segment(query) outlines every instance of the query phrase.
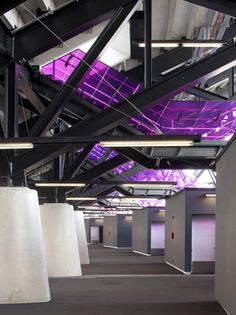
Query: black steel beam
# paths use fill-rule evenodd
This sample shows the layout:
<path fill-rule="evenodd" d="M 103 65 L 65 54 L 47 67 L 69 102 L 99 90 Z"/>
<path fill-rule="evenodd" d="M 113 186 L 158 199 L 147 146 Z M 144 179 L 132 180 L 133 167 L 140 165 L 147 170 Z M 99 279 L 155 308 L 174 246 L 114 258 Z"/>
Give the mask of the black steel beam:
<path fill-rule="evenodd" d="M 130 102 L 134 104 L 141 111 L 148 107 L 152 103 L 167 99 L 169 99 L 175 95 L 199 83 L 199 82 L 230 68 L 235 64 L 236 44 L 234 44 L 219 50 L 214 54 L 205 58 L 166 78 L 137 94 L 130 97 L 128 101 L 124 101 L 116 106 L 117 111 L 114 111 L 111 107 L 103 112 L 96 115 L 91 118 L 72 127 L 64 132 L 63 135 L 69 136 L 75 134 L 101 134 L 106 132 L 117 126 L 127 119 L 126 115 L 135 116 L 137 115 L 137 111 L 134 107 L 130 105 Z"/>
<path fill-rule="evenodd" d="M 2 186 L 8 184 L 8 182 L 10 171 L 8 160 L 8 157 L 5 151 L 0 150 L 0 185 Z M 0 123 L 0 138 L 3 138 L 5 136 L 4 133 L 4 131 L 1 122 Z"/>
<path fill-rule="evenodd" d="M 156 167 L 156 159 L 152 158 L 151 158 L 147 156 L 141 152 L 133 148 L 117 148 L 116 151 L 117 151 L 122 154 L 122 155 L 144 167 L 150 169 L 155 169 Z"/>
<path fill-rule="evenodd" d="M 127 190 L 120 186 L 114 186 L 114 190 L 115 190 L 120 193 L 126 196 L 133 196 L 133 194 Z"/>
<path fill-rule="evenodd" d="M 30 132 L 30 136 L 39 136 L 45 133 L 51 126 L 55 121 L 66 105 L 72 97 L 74 88 L 76 88 L 84 78 L 89 71 L 91 66 L 98 57 L 104 48 L 126 19 L 138 1 L 134 1 L 129 4 L 119 9 L 112 20 L 108 24 L 103 30 L 95 42 L 86 54 L 82 60 L 74 70 L 64 85 L 54 99 L 50 105 L 49 105 L 33 127 Z"/>
<path fill-rule="evenodd" d="M 127 119 L 127 117 L 122 112 L 126 114 L 136 116 L 137 112 L 130 104 L 131 101 L 139 110 L 143 110 L 155 101 L 159 101 L 164 99 L 168 99 L 181 92 L 182 91 L 187 90 L 191 87 L 198 84 L 199 82 L 226 70 L 232 67 L 235 62 L 236 48 L 236 43 L 225 48 L 220 49 L 214 54 L 205 58 L 166 78 L 146 89 L 139 94 L 133 96 L 128 100 L 116 105 L 116 107 L 120 112 L 115 111 L 112 109 L 108 109 L 83 122 L 76 125 L 70 128 L 61 134 L 61 136 L 82 135 L 97 135 L 102 134 L 114 128 Z M 45 158 L 49 159 L 56 155 L 55 146 L 48 149 L 46 157 L 42 154 L 42 150 L 33 150 L 23 157 L 16 158 L 14 169 L 17 172 L 23 169 L 32 169 L 36 165 L 42 163 L 41 159 Z"/>
<path fill-rule="evenodd" d="M 93 180 L 97 179 L 108 172 L 120 166 L 129 161 L 130 160 L 121 155 L 119 155 L 112 158 L 110 159 L 97 165 L 89 170 L 84 172 L 81 174 L 73 178 L 73 180 Z"/>
<path fill-rule="evenodd" d="M 197 87 L 193 87 L 188 90 L 187 89 L 187 93 L 189 93 L 205 100 L 218 101 L 225 101 L 228 99 L 224 97 L 211 92 Z"/>
<path fill-rule="evenodd" d="M 234 78 L 234 74 L 235 74 L 233 66 L 232 68 L 228 70 L 229 79 L 228 88 L 228 95 L 229 99 L 232 99 L 233 98 L 235 93 L 235 89 L 234 84 L 235 86 Z"/>
<path fill-rule="evenodd" d="M 0 15 L 2 15 L 8 11 L 14 8 L 24 2 L 26 0 L 11 0 L 13 1 L 5 0 L 1 0 L 0 5 Z"/>
<path fill-rule="evenodd" d="M 217 11 L 236 17 L 236 4 L 234 0 L 186 0 L 184 1 L 190 2 L 197 5 L 201 6 Z"/>
<path fill-rule="evenodd" d="M 12 39 L 8 31 L 4 25 L 2 21 L 0 21 L 0 68 L 4 67 L 8 65 L 12 62 Z"/>
<path fill-rule="evenodd" d="M 151 45 L 152 39 L 152 0 L 143 0 L 144 10 L 144 40 L 145 44 L 144 53 L 144 84 L 145 88 L 151 86 L 152 82 L 152 49 Z"/>
<path fill-rule="evenodd" d="M 96 113 L 102 112 L 102 109 L 86 100 L 77 94 L 73 94 L 73 96 L 71 100 L 66 106 L 63 113 L 67 115 L 71 115 L 81 120 L 84 120 Z M 43 76 L 38 76 L 38 74 L 36 79 L 32 79 L 32 84 L 33 90 L 43 98 L 44 105 L 47 106 L 46 102 L 52 101 L 56 94 L 61 88 L 61 86 L 55 82 Z M 122 134 L 140 134 L 138 135 L 144 134 L 138 130 L 133 127 L 126 125 L 122 125 L 118 127 L 117 133 Z M 63 119 L 62 114 L 59 116 Z M 73 125 L 76 123 L 71 123 L 69 124 Z M 67 120 L 64 121 L 68 121 L 68 117 Z"/>
<path fill-rule="evenodd" d="M 19 156 L 13 163 L 13 172 L 14 174 L 19 172 L 20 171 L 24 170 L 24 171 L 29 173 L 36 169 L 58 157 L 59 155 L 69 151 L 73 149 L 74 145 L 68 145 L 61 144 L 53 146 L 49 145 L 42 146 L 44 147 L 39 147 L 33 150 L 29 150 L 29 151 Z M 30 159 L 30 161 L 34 160 L 35 163 L 31 164 L 28 159 Z M 35 159 L 35 151 L 37 156 L 37 162 Z"/>
<path fill-rule="evenodd" d="M 215 159 L 209 158 L 210 159 L 204 158 L 194 158 L 180 157 L 182 158 L 166 159 L 159 159 L 158 165 L 157 165 L 156 169 L 161 169 L 172 170 L 177 169 L 175 170 L 182 169 L 215 169 Z"/>
<path fill-rule="evenodd" d="M 73 180 L 94 180 L 100 177 L 110 171 L 111 171 L 117 167 L 129 161 L 128 159 L 121 155 L 118 155 L 113 158 L 99 164 L 95 166 L 89 170 L 73 178 Z"/>
<path fill-rule="evenodd" d="M 152 77 L 153 81 L 159 81 L 161 78 L 161 73 L 165 73 L 164 72 L 169 70 L 188 61 L 192 56 L 192 49 L 190 48 L 176 48 L 171 50 L 170 50 L 152 59 Z M 143 81 L 143 65 L 140 65 L 126 72 L 127 75 L 139 81 Z"/>
<path fill-rule="evenodd" d="M 124 180 L 124 175 L 126 179 L 127 178 L 137 173 L 142 170 L 144 168 L 138 165 L 119 175 L 114 175 L 113 173 L 113 177 L 112 180 L 115 179 L 116 182 Z M 80 192 L 80 196 L 82 196 L 91 195 L 91 196 L 95 195 L 95 196 L 100 194 L 107 190 L 108 186 L 108 185 L 97 185 L 83 192 Z M 111 182 L 109 187 L 111 188 L 112 187 L 119 192 L 121 192 L 122 194 L 122 188 L 120 187 L 115 184 L 115 181 L 113 185 L 112 181 Z M 126 192 L 128 196 L 128 194 L 130 193 Z"/>
<path fill-rule="evenodd" d="M 29 131 L 35 123 L 37 121 L 38 117 L 39 116 L 35 116 L 19 124 L 19 136 L 20 138 L 27 137 L 29 133 Z"/>
<path fill-rule="evenodd" d="M 90 145 L 85 146 L 82 151 L 77 158 L 76 158 L 71 167 L 64 175 L 62 179 L 65 180 L 73 178 L 76 174 L 85 160 L 86 159 L 93 148 L 95 146 L 92 144 L 88 144 Z"/>
<path fill-rule="evenodd" d="M 20 172 L 22 173 L 19 173 L 16 175 L 12 177 L 12 182 L 13 186 L 17 186 L 21 187 L 23 186 L 27 186 L 27 182 L 25 173 L 24 172 Z"/>
<path fill-rule="evenodd" d="M 8 181 L 8 180 L 10 173 L 10 169 L 7 156 L 5 152 L 1 150 L 0 155 L 0 185 L 4 185 L 3 184 L 5 181 L 5 185 Z"/>
<path fill-rule="evenodd" d="M 18 108 L 19 102 L 19 87 L 18 83 L 19 79 L 19 73 L 18 68 L 16 63 L 11 63 L 5 70 L 5 115 L 4 119 L 5 125 L 5 136 L 8 137 L 14 137 L 12 138 L 18 137 L 18 116 L 19 106 Z"/>
<path fill-rule="evenodd" d="M 15 143 L 30 142 L 35 145 L 54 145 L 56 146 L 62 144 L 66 145 L 70 144 L 74 146 L 74 147 L 79 146 L 86 144 L 96 144 L 101 142 L 110 141 L 114 142 L 115 141 L 125 141 L 123 142 L 130 141 L 132 142 L 137 141 L 157 141 L 155 140 L 162 141 L 177 141 L 186 140 L 194 142 L 194 144 L 204 147 L 212 146 L 212 145 L 207 142 L 207 143 L 200 144 L 201 139 L 201 135 L 167 135 L 161 134 L 163 135 L 118 135 L 86 136 L 71 136 L 39 137 L 15 138 L 0 139 L 0 143 L 6 143 L 4 144 Z M 214 142 L 213 146 L 218 146 L 220 144 Z M 222 145 L 222 142 L 219 143 Z M 119 150 L 119 147 L 116 148 Z"/>
<path fill-rule="evenodd" d="M 32 89 L 25 80 L 21 79 L 19 82 L 19 87 L 20 89 L 26 96 L 37 112 L 37 113 L 42 114 L 43 114 L 45 110 L 45 106 L 44 105 L 33 90 Z"/>
<path fill-rule="evenodd" d="M 41 18 L 41 21 L 60 38 L 65 41 L 112 17 L 116 9 L 126 4 L 131 0 L 112 0 L 108 1 L 104 0 L 96 1 L 98 0 L 82 0 L 80 1 L 74 1 L 54 11 L 53 14 L 49 13 Z M 62 43 L 58 38 L 57 38 L 48 30 L 37 19 L 31 24 L 13 32 L 15 39 L 15 59 L 19 60 L 23 58 L 30 59 Z"/>
<path fill-rule="evenodd" d="M 54 81 L 49 79 L 43 75 L 37 74 L 36 78 L 32 78 L 32 89 L 39 95 L 48 101 L 52 101 L 56 95 L 61 89 L 61 85 Z M 88 116 L 92 114 L 97 113 L 101 111 L 97 106 L 95 106 L 88 101 L 84 99 L 78 94 L 73 94 L 73 96 L 69 103 L 66 106 L 66 110 L 72 112 L 76 115 L 81 119 L 87 115 Z"/>

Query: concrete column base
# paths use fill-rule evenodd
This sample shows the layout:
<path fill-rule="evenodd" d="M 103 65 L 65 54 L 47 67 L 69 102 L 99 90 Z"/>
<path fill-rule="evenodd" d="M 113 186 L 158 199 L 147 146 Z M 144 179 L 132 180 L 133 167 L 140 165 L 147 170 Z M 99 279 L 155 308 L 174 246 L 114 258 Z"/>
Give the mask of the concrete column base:
<path fill-rule="evenodd" d="M 49 277 L 66 277 L 81 276 L 82 274 L 77 239 L 73 206 L 62 203 L 55 204 L 49 203 L 40 206 L 41 218 L 46 251 Z"/>
<path fill-rule="evenodd" d="M 80 261 L 82 265 L 85 265 L 90 263 L 89 257 L 88 250 L 86 235 L 85 225 L 83 212 L 81 211 L 74 211 L 76 227 L 78 241 L 78 245 L 80 257 Z"/>
<path fill-rule="evenodd" d="M 28 188 L 18 187 L 0 187 L 0 202 L 1 206 L 0 217 L 0 303 L 4 304 L 19 303 L 29 303 L 48 302 L 50 298 L 46 260 L 44 249 L 37 192 Z"/>

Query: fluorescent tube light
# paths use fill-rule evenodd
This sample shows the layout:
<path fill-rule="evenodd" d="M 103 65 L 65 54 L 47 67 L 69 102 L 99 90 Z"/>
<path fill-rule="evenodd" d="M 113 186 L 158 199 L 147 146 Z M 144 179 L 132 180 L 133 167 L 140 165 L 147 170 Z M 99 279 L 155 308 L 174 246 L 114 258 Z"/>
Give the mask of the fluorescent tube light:
<path fill-rule="evenodd" d="M 72 200 L 70 201 L 76 200 L 80 201 L 78 200 L 84 200 L 84 201 L 88 200 L 89 201 L 93 201 L 94 199 L 94 201 L 98 199 L 95 197 L 66 197 L 66 200 Z"/>
<path fill-rule="evenodd" d="M 54 182 L 56 183 L 35 183 L 35 186 L 40 187 L 83 187 L 86 185 L 83 183 L 60 183 Z"/>
<path fill-rule="evenodd" d="M 94 210 L 104 210 L 105 211 L 110 209 L 104 207 L 98 206 L 78 206 L 78 209 Z"/>
<path fill-rule="evenodd" d="M 184 63 L 181 63 L 173 67 L 166 70 L 161 73 L 163 75 L 168 74 L 168 73 L 173 71 L 185 65 L 186 63 L 187 62 L 182 62 Z"/>
<path fill-rule="evenodd" d="M 138 207 L 134 206 L 117 206 L 116 209 L 125 209 L 129 210 L 136 209 L 140 209 L 140 210 L 144 208 L 142 207 L 140 207 L 136 206 Z"/>
<path fill-rule="evenodd" d="M 20 143 L 20 142 L 18 143 L 0 143 L 0 150 L 5 150 L 22 149 L 32 149 L 33 147 L 33 143 L 26 143 L 28 142 L 22 143 L 24 142 Z"/>
<path fill-rule="evenodd" d="M 121 197 L 120 202 L 135 203 L 142 200 L 150 200 L 155 201 L 159 198 L 155 197 L 157 198 L 151 197 L 145 197 L 145 195 L 142 199 L 142 197 L 137 198 L 133 197 L 135 198 L 130 197 L 132 198 L 122 198 Z"/>
<path fill-rule="evenodd" d="M 154 48 L 160 48 L 164 47 L 169 48 L 174 48 L 179 47 L 179 43 L 177 42 L 175 43 L 171 42 L 167 43 L 169 42 L 159 42 L 157 43 L 153 42 L 152 44 L 151 42 L 151 47 Z M 138 46 L 139 47 L 143 48 L 145 47 L 145 43 L 139 43 Z"/>
<path fill-rule="evenodd" d="M 112 140 L 110 141 L 102 141 L 101 140 L 100 145 L 104 147 L 175 147 L 192 146 L 193 144 L 193 140 L 145 140 L 130 141 L 126 140 L 122 141 L 118 140 L 116 141 Z"/>
<path fill-rule="evenodd" d="M 216 194 L 212 193 L 209 193 L 205 194 L 205 197 L 211 198 L 215 198 L 216 196 Z"/>
<path fill-rule="evenodd" d="M 224 44 L 223 42 L 212 40 L 182 40 L 178 41 L 170 40 L 166 40 L 162 41 L 161 40 L 157 41 L 153 41 L 151 44 L 151 47 L 154 48 L 175 48 L 179 47 L 190 48 L 219 48 L 223 46 Z M 138 47 L 143 48 L 145 47 L 145 43 L 143 42 L 139 42 L 138 45 Z"/>
<path fill-rule="evenodd" d="M 145 185 L 145 181 L 144 183 L 132 183 L 122 184 L 123 187 L 127 187 L 148 189 L 154 188 L 152 189 L 168 189 L 173 188 L 173 184 L 168 183 L 168 184 L 163 183 L 157 184 L 159 183 L 152 183 L 154 184 L 146 183 Z"/>
<path fill-rule="evenodd" d="M 183 42 L 181 45 L 182 47 L 187 48 L 219 48 L 223 46 L 223 43 L 218 42 L 217 44 L 217 42 L 213 43 L 205 41 L 207 42 L 203 43 L 205 42 L 188 42 L 190 43 L 186 42 Z"/>

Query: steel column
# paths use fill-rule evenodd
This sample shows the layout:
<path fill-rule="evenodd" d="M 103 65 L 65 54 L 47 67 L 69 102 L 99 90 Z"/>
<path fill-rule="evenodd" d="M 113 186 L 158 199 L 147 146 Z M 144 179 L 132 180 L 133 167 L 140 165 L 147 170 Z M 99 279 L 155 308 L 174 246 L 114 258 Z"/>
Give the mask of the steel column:
<path fill-rule="evenodd" d="M 18 137 L 18 109 L 19 93 L 18 89 L 19 81 L 19 75 L 16 63 L 12 63 L 6 68 L 5 73 L 5 119 L 4 117 L 5 123 L 5 136 L 8 137 Z"/>
<path fill-rule="evenodd" d="M 152 36 L 152 0 L 143 0 L 144 10 L 144 40 L 145 44 L 144 51 L 144 84 L 146 88 L 152 85 L 152 50 L 151 46 Z"/>
<path fill-rule="evenodd" d="M 234 69 L 232 66 L 232 68 L 228 70 L 229 79 L 228 86 L 228 94 L 230 100 L 233 96 L 234 98 L 235 91 L 234 84 L 235 86 L 234 77 Z"/>

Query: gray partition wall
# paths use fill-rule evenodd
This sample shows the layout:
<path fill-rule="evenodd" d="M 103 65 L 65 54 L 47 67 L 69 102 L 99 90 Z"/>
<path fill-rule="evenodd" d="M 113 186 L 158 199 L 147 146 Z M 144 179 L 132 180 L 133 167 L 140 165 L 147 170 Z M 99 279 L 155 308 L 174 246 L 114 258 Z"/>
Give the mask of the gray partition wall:
<path fill-rule="evenodd" d="M 215 235 L 212 235 L 210 239 L 210 244 L 208 244 L 209 240 L 209 234 L 206 233 L 210 228 L 213 234 L 215 234 L 215 198 L 206 198 L 205 194 L 215 192 L 211 189 L 201 189 L 189 188 L 179 192 L 171 197 L 168 198 L 166 204 L 166 224 L 165 247 L 165 260 L 166 262 L 183 271 L 188 273 L 192 272 L 205 273 L 210 273 L 214 272 L 214 263 L 215 257 L 207 257 L 207 259 L 201 259 L 204 254 L 208 255 L 215 250 Z M 192 249 L 192 244 L 193 240 L 192 236 L 192 232 L 195 232 L 195 227 L 200 225 L 200 229 L 194 239 L 197 249 Z M 201 251 L 194 256 L 200 256 L 199 260 L 193 263 L 192 260 L 192 256 L 194 250 Z M 209 249 L 205 247 L 209 245 Z M 194 231 L 192 229 L 193 226 Z"/>
<path fill-rule="evenodd" d="M 133 211 L 132 234 L 132 248 L 133 252 L 134 252 L 145 255 L 151 255 L 152 248 L 151 247 L 151 227 L 153 222 L 158 223 L 156 222 L 164 223 L 165 221 L 165 213 L 161 212 L 160 213 L 157 208 L 145 208 L 145 209 Z M 162 209 L 158 208 L 160 209 L 159 210 L 164 210 Z"/>
<path fill-rule="evenodd" d="M 236 140 L 234 140 L 224 153 L 217 163 L 216 167 L 217 171 L 216 200 L 216 273 L 215 277 L 216 291 L 216 297 L 229 314 L 236 314 L 236 237 Z"/>
<path fill-rule="evenodd" d="M 118 214 L 115 216 L 108 216 L 104 217 L 103 241 L 103 243 L 105 247 L 119 248 L 131 248 L 132 244 L 132 216 L 128 215 Z"/>

